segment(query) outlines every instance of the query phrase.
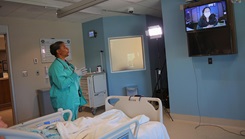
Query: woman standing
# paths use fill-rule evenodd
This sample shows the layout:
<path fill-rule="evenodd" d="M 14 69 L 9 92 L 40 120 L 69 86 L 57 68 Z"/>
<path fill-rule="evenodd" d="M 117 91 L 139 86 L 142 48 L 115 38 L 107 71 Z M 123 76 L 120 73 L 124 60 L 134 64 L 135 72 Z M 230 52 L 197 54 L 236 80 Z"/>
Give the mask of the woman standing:
<path fill-rule="evenodd" d="M 85 105 L 87 103 L 85 99 L 82 95 L 82 92 L 80 86 L 80 77 L 86 74 L 87 73 L 87 69 L 86 68 L 78 69 L 76 68 L 70 63 L 65 59 L 69 54 L 69 50 L 66 46 L 64 42 L 60 41 L 58 41 L 51 45 L 50 46 L 50 53 L 56 57 L 56 58 L 49 68 L 49 75 L 51 88 L 50 91 L 50 97 L 52 105 L 55 111 L 58 111 L 59 108 L 68 109 L 72 111 L 72 120 L 75 120 L 77 117 L 79 106 Z M 64 119 L 67 120 L 69 116 L 68 114 L 64 114 Z"/>

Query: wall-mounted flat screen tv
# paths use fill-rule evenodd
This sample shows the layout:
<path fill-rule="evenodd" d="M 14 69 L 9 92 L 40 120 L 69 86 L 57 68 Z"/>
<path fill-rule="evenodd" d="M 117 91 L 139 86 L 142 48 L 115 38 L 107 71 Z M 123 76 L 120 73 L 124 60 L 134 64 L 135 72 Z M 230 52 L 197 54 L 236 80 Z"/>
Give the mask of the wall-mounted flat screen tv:
<path fill-rule="evenodd" d="M 205 3 L 200 4 L 202 5 L 194 5 L 186 6 L 184 10 L 185 17 L 186 31 L 191 31 L 207 29 L 221 27 L 226 27 L 227 25 L 227 14 L 228 14 L 226 1 L 224 0 L 219 0 L 221 1 L 216 1 Z"/>
<path fill-rule="evenodd" d="M 97 32 L 96 32 L 93 30 L 89 31 L 88 34 L 89 38 L 95 38 L 97 36 Z"/>
<path fill-rule="evenodd" d="M 236 39 L 234 13 L 233 9 L 233 5 L 230 0 L 204 0 L 190 3 L 184 5 L 185 23 L 185 28 L 187 36 L 188 48 L 188 53 L 190 57 L 197 56 L 223 55 L 233 54 L 237 54 Z"/>

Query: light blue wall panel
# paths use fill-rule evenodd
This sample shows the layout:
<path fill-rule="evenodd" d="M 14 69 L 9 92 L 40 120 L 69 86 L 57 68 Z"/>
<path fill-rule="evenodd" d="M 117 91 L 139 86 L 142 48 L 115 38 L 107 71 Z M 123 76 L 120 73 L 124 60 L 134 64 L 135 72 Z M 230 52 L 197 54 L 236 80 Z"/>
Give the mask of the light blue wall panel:
<path fill-rule="evenodd" d="M 92 67 L 92 71 L 100 62 L 99 51 L 102 50 L 104 51 L 104 68 L 107 74 L 108 84 L 108 89 L 109 95 L 126 95 L 125 87 L 134 85 L 138 85 L 138 91 L 140 95 L 148 96 L 152 96 L 152 90 L 150 72 L 149 56 L 148 43 L 145 35 L 146 25 L 146 16 L 120 16 L 116 17 L 108 17 L 87 22 L 82 24 L 84 37 L 85 57 L 86 65 L 88 68 Z M 115 73 L 111 73 L 110 68 L 109 52 L 108 45 L 108 38 L 113 37 L 134 36 L 135 35 L 143 35 L 144 39 L 144 46 L 145 56 L 146 70 L 126 72 Z M 89 38 L 86 36 L 87 32 L 92 29 L 98 32 L 97 38 Z"/>
<path fill-rule="evenodd" d="M 83 32 L 84 47 L 85 55 L 85 60 L 86 66 L 89 70 L 90 67 L 92 71 L 96 71 L 96 67 L 99 65 L 101 65 L 101 55 L 100 51 L 104 51 L 105 46 L 104 45 L 104 35 L 102 18 L 95 20 L 85 23 L 82 24 Z M 95 38 L 89 38 L 88 33 L 91 30 L 93 30 L 97 32 L 97 37 Z M 105 57 L 104 53 L 102 53 L 102 56 Z M 102 62 L 105 64 L 105 61 Z"/>
<path fill-rule="evenodd" d="M 212 56 L 213 60 L 213 64 L 208 64 L 208 57 L 188 57 L 187 40 L 184 21 L 184 12 L 180 9 L 180 5 L 184 4 L 185 0 L 176 0 L 172 1 L 166 0 L 162 0 L 162 7 L 164 30 L 168 72 L 169 93 L 171 113 L 191 115 L 199 116 L 198 115 L 211 117 L 232 119 L 245 120 L 245 113 L 244 109 L 245 103 L 244 99 L 245 97 L 245 66 L 244 62 L 245 56 L 245 41 L 243 37 L 245 33 L 245 29 L 244 24 L 245 20 L 243 14 L 244 12 L 245 2 L 234 5 L 237 38 L 238 54 L 234 55 L 216 56 Z"/>
<path fill-rule="evenodd" d="M 126 95 L 125 92 L 125 87 L 127 86 L 136 85 L 138 86 L 138 90 L 140 95 L 148 96 L 152 96 L 152 91 L 150 73 L 149 56 L 148 47 L 148 43 L 145 34 L 146 24 L 146 20 L 145 16 L 120 16 L 116 17 L 108 17 L 103 19 L 104 30 L 105 32 L 104 36 L 105 38 L 105 48 L 107 53 L 106 56 L 107 67 L 109 91 L 110 95 Z M 144 46 L 145 56 L 146 70 L 127 72 L 115 73 L 111 73 L 110 68 L 111 68 L 109 63 L 110 63 L 109 59 L 108 38 L 113 37 L 133 36 L 136 35 L 143 35 L 144 39 Z"/>

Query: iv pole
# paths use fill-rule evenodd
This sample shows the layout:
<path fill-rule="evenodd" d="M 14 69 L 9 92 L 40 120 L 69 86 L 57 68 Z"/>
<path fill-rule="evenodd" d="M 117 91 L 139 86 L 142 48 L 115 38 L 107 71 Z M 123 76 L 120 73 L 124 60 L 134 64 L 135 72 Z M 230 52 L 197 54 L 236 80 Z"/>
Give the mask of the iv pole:
<path fill-rule="evenodd" d="M 101 69 L 102 73 L 104 71 L 103 66 L 103 50 L 100 50 L 100 57 Z"/>

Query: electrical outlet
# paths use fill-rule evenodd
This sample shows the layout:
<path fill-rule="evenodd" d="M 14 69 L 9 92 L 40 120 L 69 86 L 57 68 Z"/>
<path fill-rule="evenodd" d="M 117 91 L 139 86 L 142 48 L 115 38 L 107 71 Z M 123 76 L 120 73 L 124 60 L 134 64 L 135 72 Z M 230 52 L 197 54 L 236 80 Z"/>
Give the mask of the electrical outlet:
<path fill-rule="evenodd" d="M 37 77 L 38 76 L 39 76 L 40 73 L 38 69 L 36 72 Z"/>
<path fill-rule="evenodd" d="M 212 64 L 213 62 L 212 63 L 212 58 L 208 58 L 208 64 Z"/>
<path fill-rule="evenodd" d="M 23 77 L 27 77 L 28 76 L 28 72 L 26 71 L 22 71 L 22 75 Z"/>
<path fill-rule="evenodd" d="M 36 58 L 34 58 L 33 61 L 34 64 L 37 64 L 38 63 L 38 59 Z"/>

